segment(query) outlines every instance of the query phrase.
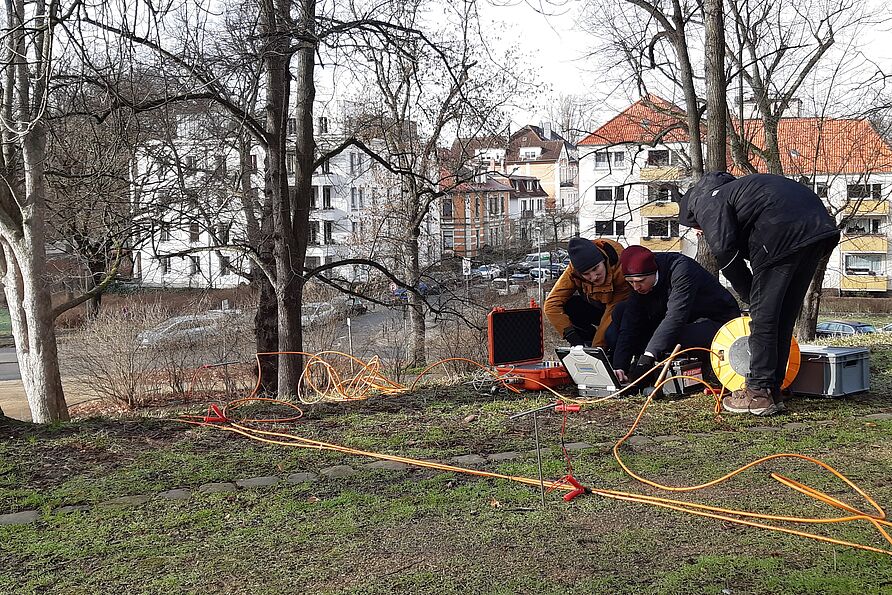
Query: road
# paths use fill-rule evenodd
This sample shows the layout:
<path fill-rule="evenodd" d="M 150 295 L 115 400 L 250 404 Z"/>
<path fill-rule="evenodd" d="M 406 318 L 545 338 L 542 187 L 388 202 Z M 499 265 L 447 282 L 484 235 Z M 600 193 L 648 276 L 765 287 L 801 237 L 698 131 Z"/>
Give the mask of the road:
<path fill-rule="evenodd" d="M 15 347 L 2 347 L 0 350 L 0 381 L 11 380 L 17 380 L 21 378 L 16 355 Z"/>

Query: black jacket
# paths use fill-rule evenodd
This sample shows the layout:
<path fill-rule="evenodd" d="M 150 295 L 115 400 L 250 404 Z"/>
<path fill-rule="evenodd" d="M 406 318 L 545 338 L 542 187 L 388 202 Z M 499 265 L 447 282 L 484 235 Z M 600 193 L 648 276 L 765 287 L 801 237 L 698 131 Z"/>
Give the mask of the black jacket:
<path fill-rule="evenodd" d="M 627 303 L 623 316 L 613 360 L 614 368 L 627 370 L 631 360 L 642 338 L 652 334 L 644 350 L 661 359 L 670 353 L 677 343 L 684 325 L 702 318 L 708 318 L 722 324 L 740 315 L 738 304 L 732 295 L 707 271 L 694 260 L 680 253 L 667 252 L 655 254 L 658 271 L 657 283 L 649 294 L 640 294 L 633 292 Z"/>
<path fill-rule="evenodd" d="M 839 238 L 839 232 L 835 222 L 817 195 L 804 185 L 785 177 L 769 174 L 754 174 L 737 179 L 724 172 L 708 173 L 684 195 L 680 207 L 680 224 L 701 228 L 708 244 L 722 272 L 745 301 L 749 301 L 752 274 L 742 260 L 749 260 L 753 273 L 763 269 L 801 249 L 832 237 Z"/>

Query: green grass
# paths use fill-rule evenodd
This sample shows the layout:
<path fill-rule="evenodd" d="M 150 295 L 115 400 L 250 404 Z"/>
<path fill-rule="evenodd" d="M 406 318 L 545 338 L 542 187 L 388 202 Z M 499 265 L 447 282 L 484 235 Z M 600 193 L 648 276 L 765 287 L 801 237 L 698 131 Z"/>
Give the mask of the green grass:
<path fill-rule="evenodd" d="M 259 593 L 382 594 L 399 593 L 474 594 L 554 593 L 892 593 L 892 561 L 888 557 L 632 503 L 588 495 L 567 504 L 551 493 L 543 510 L 537 489 L 516 483 L 415 468 L 404 471 L 363 470 L 350 478 L 216 494 L 194 494 L 188 502 L 154 498 L 142 506 L 123 508 L 97 506 L 84 513 L 52 513 L 59 505 L 96 504 L 112 498 L 255 476 L 319 470 L 340 463 L 360 468 L 368 459 L 333 453 L 265 445 L 233 435 L 156 419 L 93 419 L 44 428 L 0 421 L 0 443 L 0 513 L 36 509 L 45 514 L 35 525 L 0 526 L 0 593 Z M 639 430 L 640 435 L 678 435 L 678 441 L 622 449 L 624 461 L 647 478 L 684 486 L 717 477 L 757 457 L 780 452 L 799 452 L 823 459 L 851 477 L 882 504 L 892 504 L 892 421 L 864 422 L 859 416 L 892 409 L 888 379 L 892 349 L 872 344 L 875 393 L 848 399 L 794 399 L 789 415 L 766 419 L 714 415 L 704 396 L 653 403 Z M 509 414 L 550 402 L 546 396 L 490 396 L 459 387 L 426 387 L 413 395 L 307 408 L 305 419 L 287 428 L 304 436 L 384 452 L 437 460 L 471 453 L 528 452 L 534 447 L 531 420 L 508 421 Z M 767 471 L 777 471 L 850 502 L 861 504 L 839 481 L 804 461 L 782 460 L 745 473 L 716 488 L 675 498 L 782 514 L 828 515 L 827 507 L 779 485 Z M 611 446 L 633 420 L 643 402 L 641 396 L 597 405 L 567 419 L 566 439 L 597 445 L 573 454 L 574 473 L 588 486 L 658 494 L 627 476 L 612 457 Z M 566 469 L 559 451 L 560 416 L 540 416 L 540 439 L 552 452 L 542 460 L 546 478 L 561 477 Z M 824 535 L 881 546 L 873 529 L 863 524 L 815 528 Z M 536 477 L 536 458 L 529 456 L 480 467 L 510 475 Z M 778 426 L 771 432 L 747 431 L 750 426 Z M 805 423 L 803 428 L 783 428 L 789 422 Z"/>

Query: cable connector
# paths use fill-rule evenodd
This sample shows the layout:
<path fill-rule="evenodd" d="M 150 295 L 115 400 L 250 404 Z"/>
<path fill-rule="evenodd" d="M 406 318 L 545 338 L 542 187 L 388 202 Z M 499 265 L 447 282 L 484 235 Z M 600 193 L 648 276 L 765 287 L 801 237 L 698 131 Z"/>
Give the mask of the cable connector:
<path fill-rule="evenodd" d="M 572 485 L 575 489 L 567 493 L 563 497 L 563 501 L 569 502 L 579 496 L 587 493 L 591 493 L 589 489 L 581 485 L 572 475 L 569 474 L 561 479 Z"/>
<path fill-rule="evenodd" d="M 211 404 L 208 409 L 208 411 L 203 420 L 206 423 L 212 423 L 225 422 L 229 419 L 224 415 L 223 411 L 219 408 L 217 404 Z"/>

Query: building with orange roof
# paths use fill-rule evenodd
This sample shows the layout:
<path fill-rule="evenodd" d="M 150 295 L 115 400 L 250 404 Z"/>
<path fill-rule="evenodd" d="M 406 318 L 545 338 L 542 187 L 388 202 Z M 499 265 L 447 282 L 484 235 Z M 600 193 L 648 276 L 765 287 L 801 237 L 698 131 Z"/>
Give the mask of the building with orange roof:
<path fill-rule="evenodd" d="M 658 251 L 680 251 L 693 256 L 696 252 L 696 234 L 678 225 L 678 205 L 673 202 L 667 186 L 676 183 L 683 192 L 691 183 L 685 110 L 659 97 L 650 96 L 640 99 L 579 142 L 580 235 L 584 237 L 608 237 L 627 244 L 641 244 Z M 780 159 L 786 175 L 812 187 L 839 222 L 844 236 L 829 262 L 824 286 L 843 293 L 880 295 L 889 291 L 890 255 L 889 197 L 892 192 L 892 148 L 867 119 L 802 117 L 793 109 L 792 117 L 780 119 L 778 130 Z M 747 119 L 735 122 L 744 139 L 756 147 L 764 146 L 764 129 L 761 119 Z M 764 160 L 753 154 L 750 161 L 758 171 L 766 171 Z M 746 175 L 735 163 L 730 170 L 735 176 Z"/>

